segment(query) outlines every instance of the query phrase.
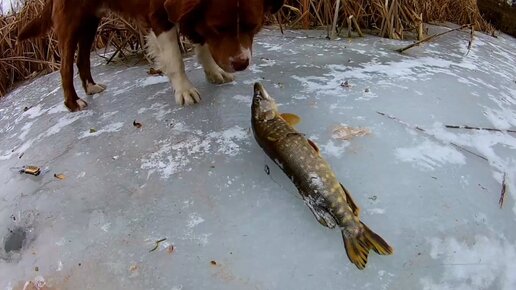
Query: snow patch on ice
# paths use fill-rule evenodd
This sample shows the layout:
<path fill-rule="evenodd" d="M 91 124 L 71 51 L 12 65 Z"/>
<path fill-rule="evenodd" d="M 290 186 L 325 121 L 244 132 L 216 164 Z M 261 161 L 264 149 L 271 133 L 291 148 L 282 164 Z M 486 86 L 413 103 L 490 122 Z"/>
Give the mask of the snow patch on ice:
<path fill-rule="evenodd" d="M 395 155 L 401 161 L 414 163 L 416 165 L 421 168 L 429 170 L 433 170 L 437 167 L 440 167 L 445 164 L 465 164 L 465 156 L 460 152 L 450 146 L 443 145 L 427 140 L 426 139 L 423 143 L 415 147 L 400 148 L 396 149 Z"/>
<path fill-rule="evenodd" d="M 383 214 L 385 213 L 385 209 L 379 208 L 371 208 L 366 210 L 369 215 L 379 214 Z"/>
<path fill-rule="evenodd" d="M 57 113 L 68 112 L 68 110 L 63 103 L 64 102 L 60 102 L 49 108 L 48 113 L 49 114 L 53 114 Z"/>
<path fill-rule="evenodd" d="M 218 152 L 229 156 L 233 156 L 237 155 L 240 150 L 240 145 L 236 142 L 242 141 L 248 138 L 248 134 L 244 129 L 239 126 L 235 126 L 220 132 L 213 132 L 206 135 L 213 140 L 211 141 L 219 145 Z"/>
<path fill-rule="evenodd" d="M 250 105 L 252 101 L 252 99 L 251 95 L 246 96 L 244 95 L 236 95 L 232 97 L 234 98 L 233 99 L 241 103 L 242 103 Z"/>
<path fill-rule="evenodd" d="M 110 133 L 119 132 L 123 126 L 125 124 L 121 122 L 117 122 L 117 123 L 110 124 L 100 129 L 95 132 L 91 133 L 88 131 L 83 133 L 79 138 L 80 139 L 86 138 L 89 137 L 98 136 L 105 133 Z"/>
<path fill-rule="evenodd" d="M 340 141 L 337 143 L 335 143 L 331 140 L 329 140 L 327 144 L 321 145 L 319 146 L 322 152 L 326 155 L 334 157 L 339 157 L 345 152 L 345 148 L 349 146 L 351 142 L 345 141 Z"/>
<path fill-rule="evenodd" d="M 40 104 L 38 105 L 27 110 L 27 111 L 23 113 L 23 115 L 30 119 L 33 119 L 42 115 L 47 112 L 48 112 L 49 109 L 42 109 L 42 105 Z"/>
<path fill-rule="evenodd" d="M 138 82 L 139 86 L 144 87 L 156 84 L 163 83 L 168 83 L 169 81 L 168 77 L 166 76 L 150 76 Z"/>
<path fill-rule="evenodd" d="M 193 228 L 205 221 L 203 218 L 196 213 L 193 213 L 189 215 L 189 219 L 187 223 L 187 227 L 189 228 Z"/>
<path fill-rule="evenodd" d="M 480 235 L 476 235 L 473 241 L 469 242 L 460 241 L 453 237 L 448 237 L 443 239 L 437 238 L 430 239 L 431 250 L 429 255 L 434 259 L 438 259 L 440 264 L 443 264 L 445 268 L 441 277 L 437 281 L 429 277 L 422 278 L 420 282 L 425 290 L 454 289 L 462 290 L 477 289 L 491 289 L 497 285 L 502 290 L 507 290 L 516 289 L 516 262 L 516 245 L 509 243 L 506 239 L 490 238 Z"/>
<path fill-rule="evenodd" d="M 453 71 L 453 67 L 458 67 L 473 70 L 478 66 L 465 62 L 459 63 L 441 58 L 430 57 L 411 58 L 407 57 L 400 60 L 383 63 L 379 63 L 375 60 L 362 65 L 358 68 L 345 65 L 338 65 L 334 64 L 325 66 L 330 71 L 319 76 L 312 76 L 302 77 L 294 75 L 290 76 L 301 83 L 309 93 L 335 93 L 335 90 L 340 87 L 341 80 L 350 80 L 354 79 L 369 80 L 375 78 L 386 78 L 396 79 L 396 81 L 404 80 L 417 81 L 438 73 L 442 73 L 456 77 L 458 76 Z"/>
<path fill-rule="evenodd" d="M 21 131 L 18 137 L 21 140 L 25 140 L 26 137 L 35 121 L 31 122 L 27 122 L 21 129 Z"/>
<path fill-rule="evenodd" d="M 495 170 L 492 175 L 501 185 L 503 173 L 506 172 L 506 183 L 509 188 L 516 188 L 516 159 L 513 157 L 503 157 L 503 154 L 497 154 L 495 148 L 505 148 L 511 150 L 516 150 L 516 138 L 509 134 L 500 132 L 479 131 L 460 133 L 453 133 L 449 131 L 440 123 L 434 123 L 433 127 L 426 131 L 444 142 L 452 142 L 457 145 L 462 146 L 487 158 L 490 164 Z M 507 191 L 516 199 L 516 189 Z M 516 203 L 513 208 L 513 212 L 516 213 Z"/>
<path fill-rule="evenodd" d="M 154 103 L 151 107 L 147 108 L 141 108 L 138 110 L 138 114 L 142 114 L 148 111 L 154 111 L 153 116 L 159 121 L 160 121 L 164 120 L 165 116 L 166 116 L 174 111 L 170 108 L 170 105 L 163 103 Z"/>
<path fill-rule="evenodd" d="M 158 150 L 141 159 L 141 168 L 149 170 L 148 175 L 158 172 L 162 178 L 167 178 L 181 171 L 185 170 L 187 165 L 194 159 L 199 159 L 208 154 L 217 153 L 228 156 L 236 156 L 241 150 L 240 143 L 249 138 L 246 130 L 238 126 L 233 127 L 219 132 L 212 132 L 208 134 L 201 132 L 180 132 L 188 135 L 176 136 L 157 142 Z"/>
<path fill-rule="evenodd" d="M 272 59 L 261 58 L 260 60 L 262 63 L 257 66 L 264 67 L 271 67 L 275 65 L 276 63 L 276 61 Z"/>
<path fill-rule="evenodd" d="M 82 112 L 78 112 L 73 114 L 67 114 L 58 120 L 56 124 L 51 127 L 46 131 L 33 138 L 28 140 L 16 149 L 0 152 L 0 160 L 7 160 L 22 153 L 31 148 L 34 144 L 43 140 L 44 138 L 52 136 L 60 132 L 64 128 L 82 118 L 90 115 L 93 113 L 90 111 L 86 111 Z"/>

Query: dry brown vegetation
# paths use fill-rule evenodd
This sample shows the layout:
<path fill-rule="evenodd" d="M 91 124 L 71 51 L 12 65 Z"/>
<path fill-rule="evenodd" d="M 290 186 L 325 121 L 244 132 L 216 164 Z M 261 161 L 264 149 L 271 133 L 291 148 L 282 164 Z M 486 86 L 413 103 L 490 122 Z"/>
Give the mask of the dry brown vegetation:
<path fill-rule="evenodd" d="M 370 33 L 374 33 L 384 37 L 403 39 L 410 35 L 421 38 L 423 33 L 422 22 L 448 21 L 460 24 L 473 24 L 476 30 L 492 32 L 492 27 L 486 22 L 481 17 L 475 0 L 312 0 L 287 0 L 285 5 L 275 19 L 271 18 L 269 23 L 275 23 L 278 19 L 284 27 L 309 29 L 316 27 L 330 27 L 334 22 L 337 28 L 347 28 L 353 18 L 355 22 L 354 30 L 358 27 Z M 0 16 L 0 96 L 5 94 L 13 84 L 38 74 L 45 73 L 58 69 L 59 55 L 57 48 L 57 43 L 53 33 L 39 39 L 16 43 L 16 37 L 20 28 L 36 16 L 41 9 L 45 0 L 27 0 L 22 9 L 17 13 Z M 132 22 L 122 19 L 116 15 L 110 15 L 102 21 L 94 48 L 115 47 L 118 55 L 122 55 L 141 50 L 144 42 L 143 32 Z M 335 14 L 335 6 L 339 2 L 339 11 Z"/>

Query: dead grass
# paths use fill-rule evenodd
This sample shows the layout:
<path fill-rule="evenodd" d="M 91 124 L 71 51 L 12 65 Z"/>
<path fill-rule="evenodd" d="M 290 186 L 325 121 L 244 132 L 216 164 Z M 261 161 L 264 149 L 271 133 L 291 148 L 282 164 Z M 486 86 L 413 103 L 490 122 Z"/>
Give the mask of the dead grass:
<path fill-rule="evenodd" d="M 374 33 L 384 37 L 399 39 L 405 39 L 409 34 L 423 38 L 422 22 L 448 21 L 460 24 L 473 24 L 476 30 L 491 32 L 493 28 L 481 17 L 475 0 L 315 0 L 287 0 L 285 5 L 277 15 L 277 19 L 284 25 L 290 28 L 301 28 L 308 29 L 318 27 L 325 27 L 330 28 L 333 21 L 341 32 L 348 28 L 348 23 L 354 23 L 354 31 L 358 27 L 370 33 Z M 44 0 L 27 0 L 23 7 L 18 13 L 7 15 L 0 15 L 0 90 L 1 97 L 16 83 L 39 74 L 50 72 L 59 69 L 59 56 L 55 35 L 51 32 L 45 37 L 16 44 L 16 37 L 20 28 L 36 16 L 43 6 Z M 144 33 L 136 24 L 112 14 L 105 18 L 100 26 L 94 48 L 115 47 L 118 55 L 123 56 L 137 51 L 141 51 L 144 46 Z M 336 1 L 340 1 L 339 12 L 335 11 Z M 270 23 L 275 23 L 275 19 L 270 18 Z"/>
<path fill-rule="evenodd" d="M 417 34 L 422 22 L 442 22 L 447 21 L 459 24 L 473 24 L 477 30 L 489 32 L 493 32 L 493 27 L 482 18 L 478 9 L 476 0 L 349 0 L 287 0 L 287 4 L 282 10 L 279 17 L 281 21 L 294 28 L 300 28 L 307 29 L 315 27 L 329 27 L 335 19 L 335 11 L 336 3 L 340 1 L 340 9 L 337 20 L 337 26 L 348 29 L 347 19 L 352 15 L 360 27 L 370 32 L 376 33 L 383 37 L 398 39 L 405 39 L 408 31 Z"/>

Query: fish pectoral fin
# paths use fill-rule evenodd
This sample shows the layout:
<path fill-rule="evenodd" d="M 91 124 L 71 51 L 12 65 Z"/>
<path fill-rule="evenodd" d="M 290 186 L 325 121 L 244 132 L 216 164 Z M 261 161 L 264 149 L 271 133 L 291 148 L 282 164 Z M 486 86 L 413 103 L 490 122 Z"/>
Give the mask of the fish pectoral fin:
<path fill-rule="evenodd" d="M 304 198 L 306 204 L 309 208 L 316 219 L 321 225 L 331 229 L 335 228 L 337 224 L 334 217 L 331 214 L 326 208 L 317 202 L 317 201 L 310 197 L 306 198 Z"/>
<path fill-rule="evenodd" d="M 348 204 L 352 210 L 354 214 L 354 215 L 358 217 L 360 213 L 360 209 L 356 204 L 351 195 L 347 190 L 342 184 L 340 184 L 346 196 L 346 200 Z"/>
<path fill-rule="evenodd" d="M 281 116 L 281 118 L 286 121 L 289 125 L 293 127 L 299 124 L 301 120 L 301 118 L 297 115 L 289 113 L 283 113 L 279 115 Z"/>
<path fill-rule="evenodd" d="M 277 138 L 270 136 L 268 136 L 266 137 L 268 141 L 275 142 L 279 140 L 279 138 Z"/>
<path fill-rule="evenodd" d="M 308 139 L 307 140 L 310 145 L 315 151 L 319 153 L 320 151 L 319 147 L 312 141 L 312 140 Z"/>

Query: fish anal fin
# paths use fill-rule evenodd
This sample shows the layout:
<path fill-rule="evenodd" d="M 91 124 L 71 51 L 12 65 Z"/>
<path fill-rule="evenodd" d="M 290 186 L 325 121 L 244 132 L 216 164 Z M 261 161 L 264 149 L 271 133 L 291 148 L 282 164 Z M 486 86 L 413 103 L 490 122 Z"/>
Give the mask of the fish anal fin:
<path fill-rule="evenodd" d="M 304 200 L 306 204 L 309 208 L 314 216 L 321 225 L 331 229 L 336 228 L 334 227 L 338 224 L 337 223 L 334 218 L 326 208 L 317 200 L 311 197 L 305 197 Z"/>
<path fill-rule="evenodd" d="M 299 124 L 301 120 L 301 118 L 297 115 L 289 113 L 283 113 L 279 115 L 281 116 L 281 118 L 286 121 L 289 125 L 293 127 Z"/>
<path fill-rule="evenodd" d="M 309 139 L 307 139 L 308 142 L 315 151 L 319 153 L 320 151 L 319 147 L 311 140 Z"/>
<path fill-rule="evenodd" d="M 358 217 L 360 213 L 360 209 L 355 202 L 351 196 L 351 195 L 347 190 L 342 184 L 340 184 L 346 196 L 346 200 L 351 209 L 354 214 L 354 215 Z"/>

